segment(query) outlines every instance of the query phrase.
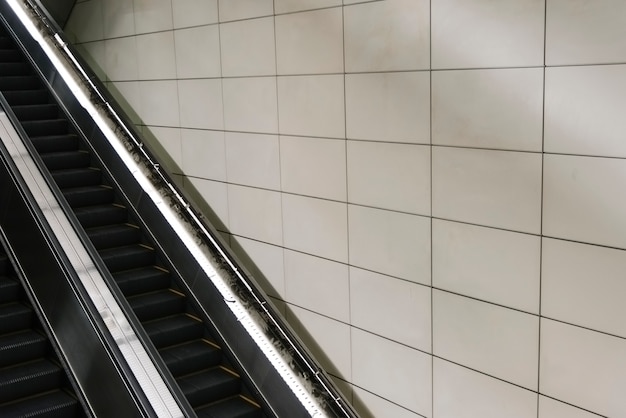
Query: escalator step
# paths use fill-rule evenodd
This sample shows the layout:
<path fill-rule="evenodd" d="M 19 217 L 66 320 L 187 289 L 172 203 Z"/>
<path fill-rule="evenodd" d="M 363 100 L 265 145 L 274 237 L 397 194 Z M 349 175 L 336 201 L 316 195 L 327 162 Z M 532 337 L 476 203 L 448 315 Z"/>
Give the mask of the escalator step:
<path fill-rule="evenodd" d="M 4 367 L 10 365 L 32 360 L 38 357 L 42 357 L 45 353 L 47 348 L 47 339 L 41 334 L 32 330 L 24 331 L 3 336 L 0 336 L 0 367 Z"/>
<path fill-rule="evenodd" d="M 196 340 L 202 338 L 204 333 L 204 325 L 199 319 L 187 314 L 182 314 L 150 321 L 144 323 L 144 328 L 154 345 L 158 348 L 180 344 L 186 341 Z"/>
<path fill-rule="evenodd" d="M 137 295 L 127 299 L 134 312 L 140 321 L 146 321 L 166 316 L 170 316 L 179 313 L 184 313 L 185 307 L 186 297 L 180 293 L 170 289 Z"/>
<path fill-rule="evenodd" d="M 21 417 L 44 418 L 67 418 L 76 416 L 80 408 L 77 400 L 66 392 L 60 390 L 56 390 L 51 392 L 21 400 L 0 406 L 0 417 Z"/>
<path fill-rule="evenodd" d="M 6 402 L 54 389 L 62 384 L 63 371 L 58 366 L 44 359 L 38 359 L 38 360 L 0 369 L 0 402 Z"/>
<path fill-rule="evenodd" d="M 118 204 L 111 204 L 109 205 L 101 205 L 85 207 L 75 209 L 75 213 L 79 221 L 84 228 L 88 228 L 97 226 L 101 226 L 111 224 L 117 224 L 126 222 L 128 217 L 127 210 L 125 207 Z"/>
<path fill-rule="evenodd" d="M 102 177 L 101 170 L 93 167 L 84 167 L 86 168 L 65 169 L 52 171 L 53 178 L 57 184 L 61 189 L 65 188 L 86 186 L 91 185 L 97 185 L 101 183 Z"/>
<path fill-rule="evenodd" d="M 241 389 L 241 382 L 238 376 L 232 372 L 222 367 L 216 367 L 178 378 L 177 381 L 185 396 L 192 406 L 195 407 L 209 403 L 238 394 Z"/>
<path fill-rule="evenodd" d="M 202 407 L 195 410 L 198 418 L 259 418 L 263 417 L 262 412 L 259 406 L 240 396 L 237 396 Z"/>
<path fill-rule="evenodd" d="M 0 91 L 9 91 L 32 90 L 38 89 L 41 87 L 41 83 L 37 77 L 33 75 L 20 76 L 10 76 L 0 77 Z M 4 59 L 2 62 L 6 62 Z M 0 52 L 0 57 L 2 55 Z"/>
<path fill-rule="evenodd" d="M 41 157 L 46 166 L 50 170 L 64 169 L 85 168 L 89 166 L 91 157 L 88 151 L 80 150 L 78 151 L 66 151 L 41 154 Z"/>
<path fill-rule="evenodd" d="M 0 276 L 0 303 L 4 303 L 15 300 L 18 298 L 20 291 L 20 284 L 16 281 L 7 277 Z"/>
<path fill-rule="evenodd" d="M 42 104 L 50 102 L 50 96 L 47 90 L 41 89 L 34 89 L 32 90 L 10 91 L 3 91 L 3 94 L 8 103 L 12 106 L 17 105 L 23 105 Z M 0 60 L 2 60 L 1 56 L 3 51 L 0 50 Z"/>
<path fill-rule="evenodd" d="M 52 135 L 35 137 L 31 137 L 31 141 L 36 149 L 39 153 L 43 153 L 78 150 L 78 136 L 74 134 L 67 134 L 65 135 Z"/>
<path fill-rule="evenodd" d="M 27 105 L 13 106 L 12 108 L 19 121 L 52 120 L 58 118 L 59 114 L 59 108 L 57 104 L 33 104 Z M 0 63 L 0 73 L 1 75 L 2 67 Z"/>
<path fill-rule="evenodd" d="M 127 296 L 148 292 L 168 287 L 171 281 L 171 277 L 169 272 L 159 267 L 153 266 L 143 268 L 123 271 L 123 272 L 114 273 L 113 276 L 123 294 Z"/>
<path fill-rule="evenodd" d="M 21 122 L 22 126 L 29 137 L 34 136 L 60 135 L 68 133 L 69 123 L 67 119 L 63 118 L 59 119 L 28 120 Z"/>
<path fill-rule="evenodd" d="M 16 302 L 0 305 L 0 335 L 28 328 L 31 324 L 32 316 L 32 310 L 28 307 L 19 303 Z"/>
<path fill-rule="evenodd" d="M 104 262 L 111 272 L 123 271 L 151 265 L 155 264 L 155 254 L 154 249 L 142 244 L 134 245 L 119 247 L 103 249 L 99 253 Z"/>
<path fill-rule="evenodd" d="M 0 36 L 0 49 L 9 49 L 14 48 L 14 44 L 11 38 L 10 38 L 6 35 L 2 35 L 4 36 Z"/>
<path fill-rule="evenodd" d="M 3 62 L 18 62 L 23 60 L 23 57 L 21 53 L 16 49 L 3 49 L 1 50 L 0 51 L 0 61 Z"/>
<path fill-rule="evenodd" d="M 85 231 L 96 249 L 100 249 L 123 246 L 138 242 L 140 238 L 140 230 L 138 226 L 130 224 L 121 224 L 117 225 L 109 225 L 101 227 L 91 228 Z"/>
<path fill-rule="evenodd" d="M 7 76 L 23 75 L 32 73 L 31 68 L 24 62 L 0 62 L 0 77 Z"/>
<path fill-rule="evenodd" d="M 7 270 L 7 268 L 9 265 L 8 261 L 8 257 L 4 253 L 0 253 L 0 274 L 6 274 Z M 2 250 L 0 247 L 0 251 Z"/>
<path fill-rule="evenodd" d="M 208 368 L 217 366 L 221 362 L 223 353 L 221 349 L 216 345 L 205 340 L 195 340 L 189 342 L 174 346 L 161 349 L 159 352 L 172 375 L 175 377 L 191 373 L 196 370 Z"/>
<path fill-rule="evenodd" d="M 71 207 L 79 207 L 97 205 L 108 203 L 113 203 L 114 199 L 114 193 L 111 187 L 103 185 L 99 185 L 97 186 L 86 186 L 74 188 L 67 188 L 62 191 L 64 196 Z"/>

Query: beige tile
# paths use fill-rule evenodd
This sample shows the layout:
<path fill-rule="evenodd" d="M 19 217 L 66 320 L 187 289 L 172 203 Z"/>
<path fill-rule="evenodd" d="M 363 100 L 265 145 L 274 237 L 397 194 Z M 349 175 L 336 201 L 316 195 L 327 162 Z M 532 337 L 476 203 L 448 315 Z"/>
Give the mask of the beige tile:
<path fill-rule="evenodd" d="M 480 299 L 532 313 L 539 314 L 540 242 L 540 238 L 536 236 L 434 219 L 433 224 L 433 286 L 456 293 Z"/>
<path fill-rule="evenodd" d="M 173 28 L 172 3 L 179 0 L 133 0 L 135 19 L 136 34 L 170 30 Z"/>
<path fill-rule="evenodd" d="M 417 143 L 430 144 L 430 74 L 426 72 L 408 72 L 398 73 L 350 74 L 346 76 L 346 121 L 348 138 L 381 141 Z"/>
<path fill-rule="evenodd" d="M 424 215 L 430 215 L 430 147 L 419 145 L 397 144 L 354 141 L 348 141 L 347 153 L 348 177 L 348 201 L 352 203 Z"/>
<path fill-rule="evenodd" d="M 301 307 L 346 323 L 350 321 L 350 310 L 349 306 L 350 296 L 350 285 L 347 265 L 292 251 L 286 249 L 284 254 L 285 266 L 285 290 L 286 300 Z"/>
<path fill-rule="evenodd" d="M 122 38 L 112 39 L 104 41 L 104 52 L 106 56 L 106 73 L 109 80 L 116 81 L 134 81 L 138 79 L 138 65 L 137 54 L 138 54 L 135 37 L 124 37 Z"/>
<path fill-rule="evenodd" d="M 219 181 L 226 181 L 226 162 L 225 164 L 226 155 L 224 132 L 192 129 L 181 129 L 182 145 L 182 157 L 184 173 L 188 176 L 197 177 Z"/>
<path fill-rule="evenodd" d="M 176 58 L 177 78 L 201 78 L 220 77 L 221 75 L 219 30 L 217 25 L 211 25 L 186 29 L 182 29 L 174 31 L 176 54 Z"/>
<path fill-rule="evenodd" d="M 180 130 L 176 128 L 156 127 L 143 127 L 142 133 L 144 139 L 152 149 L 156 151 L 159 158 L 159 162 L 164 166 L 168 173 L 182 173 L 182 165 L 183 167 L 181 148 L 181 135 Z"/>
<path fill-rule="evenodd" d="M 622 248 L 626 248 L 626 221 L 623 214 L 626 209 L 626 197 L 623 193 L 623 179 L 626 175 L 626 160 L 616 159 L 555 155 L 545 155 L 544 160 L 544 190 L 543 233 L 548 236 Z"/>
<path fill-rule="evenodd" d="M 224 129 L 224 125 L 222 95 L 222 82 L 218 79 L 194 79 L 190 80 L 179 80 L 177 85 L 180 104 L 180 123 L 182 127 L 188 128 L 215 129 L 219 130 Z"/>
<path fill-rule="evenodd" d="M 231 247 L 242 262 L 244 267 L 251 272 L 252 276 L 268 295 L 281 299 L 285 299 L 285 278 L 283 249 L 281 247 L 236 236 L 235 235 L 231 241 Z"/>
<path fill-rule="evenodd" d="M 539 418 L 598 418 L 598 415 L 591 413 L 575 407 L 541 395 L 539 397 Z"/>
<path fill-rule="evenodd" d="M 540 152 L 542 148 L 543 96 L 543 69 L 533 68 L 531 69 L 509 69 L 438 71 L 432 73 L 433 91 L 432 104 L 433 130 L 432 135 L 434 144 Z"/>
<path fill-rule="evenodd" d="M 107 0 L 102 1 L 103 25 L 104 38 L 108 39 L 110 38 L 134 35 L 135 34 L 134 11 L 133 2 L 126 0 Z"/>
<path fill-rule="evenodd" d="M 353 405 L 361 418 L 393 417 L 396 418 L 422 418 L 422 416 L 408 410 L 371 393 L 355 386 L 353 387 L 354 397 Z"/>
<path fill-rule="evenodd" d="M 204 25 L 218 22 L 218 0 L 176 0 L 172 2 L 173 20 L 174 28 L 179 28 Z"/>
<path fill-rule="evenodd" d="M 226 155 L 228 182 L 257 187 L 278 190 L 280 189 L 280 172 L 279 141 L 277 135 L 269 135 L 236 133 L 226 132 Z"/>
<path fill-rule="evenodd" d="M 626 284 L 623 279 L 623 273 L 626 269 L 626 251 L 577 243 L 544 238 L 543 242 L 542 273 L 542 315 L 566 322 L 609 333 L 626 338 L 626 324 L 623 320 L 626 314 L 623 296 L 626 292 Z"/>
<path fill-rule="evenodd" d="M 350 317 L 352 325 L 373 333 L 423 351 L 431 352 L 431 291 L 428 287 L 356 268 L 350 267 Z M 381 303 L 381 301 L 393 301 L 393 303 Z"/>
<path fill-rule="evenodd" d="M 282 221 L 281 198 L 280 193 L 266 190 L 233 185 L 228 185 L 229 211 L 230 230 L 233 234 L 275 245 L 282 245 L 283 240 L 282 237 L 283 232 Z"/>
<path fill-rule="evenodd" d="M 96 41 L 76 45 L 77 50 L 85 60 L 99 80 L 105 81 L 111 78 L 107 73 L 107 61 L 105 41 Z"/>
<path fill-rule="evenodd" d="M 117 102 L 119 103 L 123 110 L 129 117 L 131 122 L 135 124 L 139 124 L 141 120 L 140 116 L 141 112 L 141 96 L 138 81 L 131 81 L 127 82 L 121 82 L 107 83 L 107 88 Z"/>
<path fill-rule="evenodd" d="M 276 75 L 276 62 L 274 28 L 274 17 L 268 17 L 222 24 L 220 26 L 220 35 L 223 75 L 227 77 L 236 76 L 253 76 Z"/>
<path fill-rule="evenodd" d="M 278 77 L 278 96 L 279 128 L 280 134 L 327 137 L 336 138 L 345 138 L 344 84 L 344 77 L 340 75 L 319 75 L 315 76 L 304 76 Z"/>
<path fill-rule="evenodd" d="M 223 79 L 224 99 L 224 122 L 227 130 L 263 133 L 277 133 L 278 128 L 276 79 L 272 77 L 259 77 L 257 78 L 243 78 Z"/>
<path fill-rule="evenodd" d="M 276 35 L 276 45 L 277 67 L 278 74 L 288 75 L 293 74 L 307 74 L 338 73 L 343 72 L 343 39 L 342 8 L 331 8 L 316 11 L 304 12 L 277 16 L 275 25 Z"/>
<path fill-rule="evenodd" d="M 439 357 L 507 381 L 531 390 L 537 390 L 539 352 L 539 318 L 535 316 L 434 289 L 433 294 L 433 346 L 434 354 Z"/>
<path fill-rule="evenodd" d="M 542 159 L 540 154 L 485 150 L 433 147 L 432 160 L 433 216 L 441 218 L 460 221 L 530 233 L 539 233 L 541 221 L 541 169 Z"/>
<path fill-rule="evenodd" d="M 537 418 L 537 394 L 521 388 L 435 357 L 433 367 L 433 391 L 434 395 L 433 416 L 440 418 L 503 418 Z"/>
<path fill-rule="evenodd" d="M 545 136 L 545 148 L 546 152 L 622 157 L 626 157 L 626 144 L 623 140 L 626 129 L 626 122 L 620 110 L 626 105 L 626 65 L 567 67 L 546 69 Z"/>
<path fill-rule="evenodd" d="M 346 263 L 348 259 L 347 216 L 346 204 L 342 203 L 294 195 L 283 194 L 282 198 L 283 204 L 283 222 L 285 247 L 337 261 Z"/>
<path fill-rule="evenodd" d="M 430 262 L 431 256 L 430 235 L 430 219 L 419 216 L 353 205 L 348 205 L 350 256 L 350 265 L 366 269 L 418 283 L 430 285 Z"/>
<path fill-rule="evenodd" d="M 430 18 L 429 13 L 429 2 L 424 0 L 388 0 L 386 1 L 365 3 L 344 8 L 345 62 L 346 72 L 362 72 L 428 69 L 430 64 L 429 49 Z"/>
<path fill-rule="evenodd" d="M 295 12 L 307 10 L 338 6 L 342 4 L 341 0 L 275 0 L 275 12 L 278 14 Z"/>
<path fill-rule="evenodd" d="M 340 140 L 317 138 L 280 136 L 281 175 L 282 190 L 286 192 L 342 201 L 346 201 L 346 141 Z"/>
<path fill-rule="evenodd" d="M 143 81 L 139 82 L 139 92 L 141 99 L 140 110 L 140 116 L 144 123 L 148 125 L 163 126 L 168 126 L 172 127 L 179 126 L 178 99 L 178 92 L 176 80 L 166 80 L 164 81 Z"/>
<path fill-rule="evenodd" d="M 432 363 L 431 356 L 422 352 L 360 330 L 352 327 L 352 365 L 353 383 L 362 388 L 423 416 L 429 416 L 432 406 L 431 394 L 432 390 Z"/>
<path fill-rule="evenodd" d="M 517 0 L 503 0 L 496 3 L 489 0 L 442 0 L 432 3 L 432 68 L 475 68 L 498 67 L 535 66 L 543 65 L 544 42 L 544 0 L 533 0 L 521 2 Z"/>
<path fill-rule="evenodd" d="M 268 16 L 273 14 L 273 0 L 219 0 L 219 17 L 221 22 L 235 20 L 239 20 L 257 17 Z"/>
<path fill-rule="evenodd" d="M 626 412 L 622 389 L 626 386 L 626 340 L 546 319 L 542 319 L 541 328 L 541 376 L 540 389 L 541 393 L 604 416 L 617 417 L 624 416 Z"/>
<path fill-rule="evenodd" d="M 146 34 L 135 37 L 138 55 L 137 56 L 139 80 L 176 79 L 176 58 L 173 31 Z"/>
<path fill-rule="evenodd" d="M 624 25 L 624 16 L 626 12 L 626 4 L 619 0 L 584 0 L 573 2 L 565 0 L 549 0 L 547 4 L 546 45 L 546 64 L 551 65 L 577 64 L 612 63 L 626 61 L 626 25 Z"/>
<path fill-rule="evenodd" d="M 219 231 L 224 232 L 228 230 L 229 220 L 228 195 L 226 183 L 191 177 L 184 177 L 184 188 L 191 196 L 196 205 L 195 207 L 199 209 L 209 223 Z"/>

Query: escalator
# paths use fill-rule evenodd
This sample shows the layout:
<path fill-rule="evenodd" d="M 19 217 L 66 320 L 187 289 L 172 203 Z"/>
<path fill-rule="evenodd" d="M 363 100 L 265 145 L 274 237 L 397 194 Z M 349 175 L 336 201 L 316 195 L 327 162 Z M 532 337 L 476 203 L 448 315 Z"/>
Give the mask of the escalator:
<path fill-rule="evenodd" d="M 68 377 L 27 297 L 20 281 L 16 275 L 2 246 L 0 246 L 0 417 L 80 418 L 88 416 L 76 396 Z"/>
<path fill-rule="evenodd" d="M 188 402 L 199 417 L 257 418 L 271 415 L 242 376 L 242 372 L 225 351 L 211 324 L 204 320 L 167 260 L 144 229 L 142 222 L 128 207 L 123 195 L 103 169 L 102 164 L 62 110 L 6 30 L 0 30 L 0 89 L 34 148 L 105 265 L 128 304 Z M 41 366 L 51 368 L 54 364 L 49 362 Z M 4 401 L 0 390 L 0 403 Z"/>

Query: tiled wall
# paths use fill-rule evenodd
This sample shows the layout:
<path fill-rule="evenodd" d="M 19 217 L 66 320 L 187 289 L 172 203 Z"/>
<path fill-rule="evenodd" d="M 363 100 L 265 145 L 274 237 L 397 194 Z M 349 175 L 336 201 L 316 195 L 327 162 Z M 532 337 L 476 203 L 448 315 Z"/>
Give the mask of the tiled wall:
<path fill-rule="evenodd" d="M 203 207 L 240 254 L 254 261 L 249 265 L 364 417 L 503 418 L 581 418 L 626 416 L 626 116 L 626 2 L 619 0 L 370 0 L 86 0 L 77 4 L 68 28 L 113 92 L 131 106 L 134 120 L 167 153 L 168 166 L 195 195 L 204 197 Z"/>

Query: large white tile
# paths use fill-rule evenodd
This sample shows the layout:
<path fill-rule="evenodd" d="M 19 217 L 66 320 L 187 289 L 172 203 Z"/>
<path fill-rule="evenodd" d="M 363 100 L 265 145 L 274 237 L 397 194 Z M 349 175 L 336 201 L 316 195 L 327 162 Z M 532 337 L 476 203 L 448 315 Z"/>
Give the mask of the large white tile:
<path fill-rule="evenodd" d="M 191 177 L 184 177 L 184 187 L 191 196 L 197 207 L 206 218 L 218 231 L 227 231 L 229 222 L 228 219 L 228 195 L 226 183 Z"/>
<path fill-rule="evenodd" d="M 108 79 L 113 81 L 138 80 L 138 67 L 137 54 L 138 54 L 135 37 L 123 37 L 104 41 L 104 46 L 106 57 L 106 71 Z"/>
<path fill-rule="evenodd" d="M 350 256 L 350 265 L 423 284 L 430 285 L 430 270 L 431 251 L 430 238 L 431 234 L 429 218 L 384 210 L 369 208 L 353 205 L 348 206 Z"/>
<path fill-rule="evenodd" d="M 230 130 L 265 133 L 277 133 L 278 128 L 276 79 L 272 77 L 260 77 L 256 78 L 243 78 L 223 79 L 224 101 L 224 121 L 226 130 Z"/>
<path fill-rule="evenodd" d="M 282 191 L 341 201 L 346 201 L 346 146 L 345 141 L 332 139 L 280 136 L 281 173 Z"/>
<path fill-rule="evenodd" d="M 235 133 L 227 132 L 226 137 L 226 155 L 228 182 L 257 187 L 280 190 L 280 172 L 279 141 L 277 135 L 270 135 Z"/>
<path fill-rule="evenodd" d="M 136 34 L 170 30 L 173 28 L 172 3 L 181 0 L 133 0 Z"/>
<path fill-rule="evenodd" d="M 226 154 L 224 133 L 219 131 L 213 131 L 193 129 L 181 129 L 182 149 L 182 166 L 185 175 L 220 181 L 226 181 Z"/>
<path fill-rule="evenodd" d="M 623 273 L 626 269 L 626 251 L 545 238 L 543 242 L 542 273 L 542 315 L 559 320 L 621 336 L 626 338 L 626 324 L 623 319 L 626 315 L 626 308 L 623 297 L 626 293 L 626 283 L 623 279 Z"/>
<path fill-rule="evenodd" d="M 275 11 L 277 14 L 294 12 L 315 9 L 336 6 L 338 6 L 342 4 L 341 0 L 275 0 L 274 3 L 275 7 Z"/>
<path fill-rule="evenodd" d="M 139 91 L 141 99 L 140 110 L 140 117 L 146 125 L 168 126 L 172 127 L 179 126 L 178 97 L 178 90 L 176 80 L 165 80 L 163 81 L 139 81 Z"/>
<path fill-rule="evenodd" d="M 338 73 L 343 72 L 343 39 L 342 8 L 331 8 L 315 11 L 303 12 L 277 16 L 275 25 L 276 35 L 276 45 L 277 67 L 278 74 L 307 74 Z"/>
<path fill-rule="evenodd" d="M 626 210 L 626 196 L 623 192 L 623 180 L 626 176 L 626 160 L 588 157 L 553 155 L 545 155 L 544 160 L 544 192 L 543 233 L 549 236 L 617 247 L 626 249 L 626 219 L 623 215 Z"/>
<path fill-rule="evenodd" d="M 434 144 L 540 152 L 542 147 L 543 99 L 543 69 L 538 68 L 530 69 L 502 69 L 447 71 L 437 71 L 432 73 L 432 107 L 432 136 Z"/>
<path fill-rule="evenodd" d="M 496 2 L 488 0 L 439 0 L 432 3 L 432 68 L 512 67 L 517 66 L 543 66 L 544 42 L 544 16 L 545 0 L 503 0 Z"/>
<path fill-rule="evenodd" d="M 221 75 L 219 30 L 217 25 L 210 25 L 186 29 L 182 29 L 174 31 L 176 54 L 176 58 L 177 78 L 199 78 L 220 77 Z"/>
<path fill-rule="evenodd" d="M 538 418 L 599 418 L 598 415 L 588 412 L 565 403 L 540 395 L 539 398 L 539 411 Z"/>
<path fill-rule="evenodd" d="M 456 293 L 537 314 L 539 309 L 539 289 L 541 245 L 540 238 L 536 236 L 434 219 L 433 224 L 433 286 Z"/>
<path fill-rule="evenodd" d="M 355 141 L 348 141 L 347 154 L 348 182 L 348 201 L 352 203 L 424 215 L 430 215 L 430 147 L 418 145 L 383 143 Z"/>
<path fill-rule="evenodd" d="M 418 143 L 430 143 L 430 74 L 426 72 L 403 72 L 396 73 L 350 74 L 346 76 L 346 115 L 347 137 L 351 139 L 363 139 L 367 140 Z"/>
<path fill-rule="evenodd" d="M 353 405 L 361 418 L 378 418 L 382 417 L 405 418 L 422 418 L 423 416 L 410 411 L 391 402 L 355 386 L 353 389 Z"/>
<path fill-rule="evenodd" d="M 422 352 L 360 330 L 352 327 L 352 372 L 354 384 L 424 416 L 430 416 L 432 405 L 432 363 L 431 356 Z"/>
<path fill-rule="evenodd" d="M 541 179 L 542 159 L 540 154 L 485 150 L 432 147 L 432 205 L 433 216 L 443 218 L 532 233 L 539 233 L 541 218 Z"/>
<path fill-rule="evenodd" d="M 231 243 L 231 247 L 247 269 L 252 275 L 256 282 L 260 284 L 265 292 L 269 295 L 281 299 L 285 299 L 285 278 L 283 249 L 280 247 L 252 240 L 237 236 L 233 236 Z"/>
<path fill-rule="evenodd" d="M 433 290 L 433 349 L 436 356 L 440 357 L 532 390 L 537 390 L 539 352 L 539 320 L 536 316 L 437 290 Z"/>
<path fill-rule="evenodd" d="M 131 81 L 127 82 L 123 82 L 107 83 L 107 89 L 112 95 L 114 99 L 118 102 L 133 124 L 139 124 L 141 120 L 140 116 L 141 112 L 141 96 L 138 81 Z"/>
<path fill-rule="evenodd" d="M 285 288 L 286 300 L 291 303 L 326 316 L 348 323 L 350 315 L 349 303 L 350 299 L 350 287 L 348 269 L 347 265 L 308 255 L 288 250 L 285 250 L 284 256 L 285 264 Z"/>
<path fill-rule="evenodd" d="M 340 377 L 347 379 L 351 379 L 351 354 L 350 327 L 346 324 L 289 304 L 287 306 L 287 318 L 291 325 L 295 328 L 305 344 L 326 371 Z"/>
<path fill-rule="evenodd" d="M 138 55 L 137 56 L 139 80 L 165 79 L 176 79 L 176 58 L 173 31 L 168 31 L 135 36 Z"/>
<path fill-rule="evenodd" d="M 428 0 L 388 0 L 379 2 L 374 2 L 355 5 L 344 8 L 345 58 L 345 67 L 347 72 L 362 72 L 428 69 L 430 64 L 429 48 L 430 38 L 430 19 L 429 4 Z"/>
<path fill-rule="evenodd" d="M 344 84 L 344 75 L 321 75 L 319 76 L 302 76 L 278 77 L 278 91 L 279 129 L 281 134 L 341 138 L 345 137 Z"/>
<path fill-rule="evenodd" d="M 566 402 L 608 417 L 617 417 L 626 416 L 626 404 L 623 396 L 626 385 L 626 340 L 542 318 L 541 327 L 541 373 L 540 392 L 546 395 Z"/>
<path fill-rule="evenodd" d="M 294 195 L 283 194 L 283 222 L 285 247 L 337 261 L 344 262 L 348 261 L 347 214 L 346 204 L 342 203 Z"/>
<path fill-rule="evenodd" d="M 218 11 L 217 0 L 176 0 L 172 2 L 174 28 L 178 28 L 203 25 L 215 23 L 218 21 Z"/>
<path fill-rule="evenodd" d="M 208 129 L 224 129 L 224 124 L 222 94 L 222 84 L 220 79 L 196 79 L 192 80 L 178 80 L 178 90 L 180 105 L 180 123 L 182 127 Z"/>
<path fill-rule="evenodd" d="M 182 173 L 181 169 L 183 165 L 182 161 L 181 144 L 181 134 L 179 129 L 166 127 L 143 127 L 142 131 L 143 137 L 154 152 L 155 151 L 159 161 L 169 173 Z"/>
<path fill-rule="evenodd" d="M 274 32 L 274 17 L 268 17 L 222 24 L 220 26 L 220 35 L 223 75 L 227 77 L 234 76 L 249 76 L 276 75 L 275 39 Z"/>
<path fill-rule="evenodd" d="M 626 143 L 623 139 L 626 132 L 626 121 L 621 111 L 626 105 L 626 65 L 590 66 L 550 68 L 546 69 L 545 136 L 545 150 L 549 152 L 575 154 L 626 157 Z"/>
<path fill-rule="evenodd" d="M 103 24 L 104 38 L 110 38 L 135 35 L 134 12 L 133 2 L 126 0 L 106 0 L 102 2 Z"/>
<path fill-rule="evenodd" d="M 431 352 L 431 291 L 428 287 L 356 268 L 350 267 L 350 317 L 352 325 L 420 350 Z M 391 303 L 381 303 L 381 301 L 394 301 Z"/>
<path fill-rule="evenodd" d="M 69 35 L 75 37 L 76 41 L 81 43 L 84 42 L 102 40 L 104 36 L 102 5 L 102 0 L 93 0 L 88 2 L 78 3 L 74 7 L 66 25 L 65 30 Z"/>
<path fill-rule="evenodd" d="M 584 0 L 573 2 L 566 0 L 548 0 L 547 5 L 546 40 L 546 65 L 610 63 L 621 62 L 626 62 L 626 27 L 624 17 L 626 13 L 626 3 L 620 0 Z"/>
<path fill-rule="evenodd" d="M 234 234 L 268 243 L 278 245 L 282 245 L 282 236 L 283 232 L 282 221 L 281 198 L 280 193 L 266 190 L 233 185 L 228 185 L 229 209 L 229 214 L 230 230 Z"/>
<path fill-rule="evenodd" d="M 234 20 L 238 20 L 264 16 L 269 16 L 273 14 L 273 0 L 219 0 L 219 17 L 221 22 Z"/>
<path fill-rule="evenodd" d="M 438 358 L 434 358 L 433 369 L 433 393 L 434 397 L 433 416 L 439 418 L 537 418 L 537 393 L 521 388 Z"/>

